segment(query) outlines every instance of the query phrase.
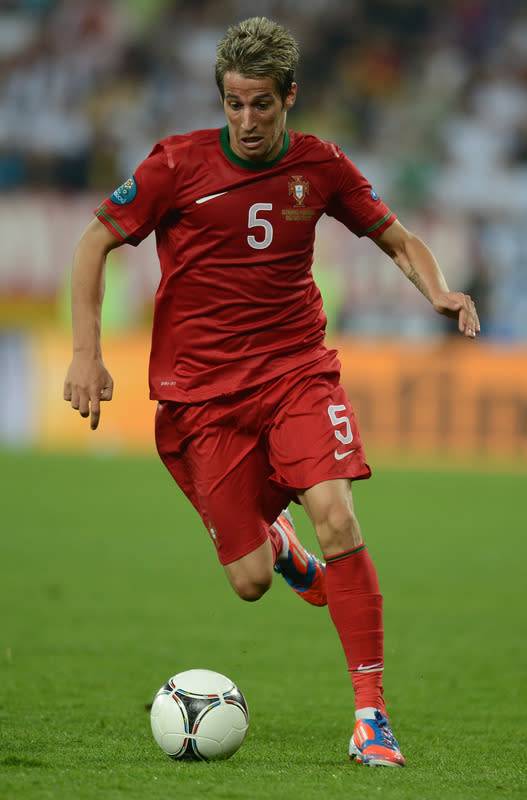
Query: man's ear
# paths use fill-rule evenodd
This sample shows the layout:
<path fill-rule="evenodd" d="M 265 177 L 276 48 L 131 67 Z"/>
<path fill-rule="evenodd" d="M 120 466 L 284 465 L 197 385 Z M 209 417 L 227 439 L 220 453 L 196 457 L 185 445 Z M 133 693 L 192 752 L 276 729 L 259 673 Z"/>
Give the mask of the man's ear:
<path fill-rule="evenodd" d="M 289 111 L 294 105 L 296 101 L 297 87 L 298 89 L 297 83 L 293 82 L 289 91 L 286 97 L 284 104 L 286 111 Z"/>

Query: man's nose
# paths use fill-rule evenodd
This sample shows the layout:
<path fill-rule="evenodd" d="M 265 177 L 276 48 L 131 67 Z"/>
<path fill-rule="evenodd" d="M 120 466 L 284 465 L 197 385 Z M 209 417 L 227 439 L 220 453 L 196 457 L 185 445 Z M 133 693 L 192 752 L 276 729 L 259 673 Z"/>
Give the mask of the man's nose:
<path fill-rule="evenodd" d="M 254 110 L 250 107 L 245 107 L 242 112 L 242 126 L 244 130 L 249 131 L 253 129 L 255 125 L 254 116 Z"/>

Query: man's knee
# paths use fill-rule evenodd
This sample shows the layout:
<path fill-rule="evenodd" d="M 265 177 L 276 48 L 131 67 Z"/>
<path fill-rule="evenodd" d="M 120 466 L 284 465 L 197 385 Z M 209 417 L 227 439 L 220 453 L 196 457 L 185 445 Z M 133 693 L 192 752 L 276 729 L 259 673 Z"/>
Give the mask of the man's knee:
<path fill-rule="evenodd" d="M 335 504 L 327 509 L 327 512 L 316 527 L 317 534 L 323 551 L 326 556 L 347 550 L 362 543 L 362 536 L 358 521 L 352 507 L 347 504 Z"/>
<path fill-rule="evenodd" d="M 273 567 L 272 552 L 270 544 L 267 540 L 261 547 L 235 562 L 225 566 L 225 571 L 233 589 L 240 598 L 249 602 L 253 602 L 261 598 L 271 586 L 274 572 Z"/>
<path fill-rule="evenodd" d="M 230 582 L 232 587 L 238 596 L 242 599 L 249 602 L 253 602 L 259 599 L 268 591 L 271 586 L 273 578 L 273 574 L 271 570 L 270 574 L 264 574 L 256 576 L 245 574 L 239 574 L 235 576 L 229 576 Z"/>
<path fill-rule="evenodd" d="M 328 528 L 338 536 L 345 536 L 351 533 L 352 534 L 360 527 L 354 511 L 350 504 L 344 503 L 330 505 L 327 509 L 324 522 Z"/>
<path fill-rule="evenodd" d="M 348 481 L 340 480 L 321 484 L 305 491 L 301 497 L 302 502 L 314 525 L 321 548 L 325 557 L 329 557 L 362 544 L 362 537 L 360 527 L 354 511 L 351 493 Z"/>

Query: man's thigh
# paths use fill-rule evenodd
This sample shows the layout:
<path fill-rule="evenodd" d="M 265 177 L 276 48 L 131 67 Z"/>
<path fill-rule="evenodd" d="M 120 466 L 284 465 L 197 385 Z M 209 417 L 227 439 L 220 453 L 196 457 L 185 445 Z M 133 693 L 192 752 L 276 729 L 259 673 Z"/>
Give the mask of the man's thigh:
<path fill-rule="evenodd" d="M 343 478 L 354 480 L 370 477 L 371 471 L 367 463 L 355 415 L 345 390 L 340 383 L 337 375 L 322 375 L 305 378 L 290 388 L 279 408 L 269 434 L 269 459 L 273 469 L 272 480 L 280 485 L 301 491 L 323 482 Z"/>
<path fill-rule="evenodd" d="M 259 547 L 268 537 L 269 526 L 290 500 L 290 493 L 268 481 L 272 471 L 262 437 L 239 427 L 239 417 L 207 423 L 202 412 L 198 420 L 192 419 L 192 409 L 187 409 L 185 421 L 181 417 L 181 409 L 166 403 L 158 412 L 156 423 L 156 437 L 159 454 L 173 477 L 198 511 L 216 547 L 220 562 L 224 565 L 237 560 Z"/>

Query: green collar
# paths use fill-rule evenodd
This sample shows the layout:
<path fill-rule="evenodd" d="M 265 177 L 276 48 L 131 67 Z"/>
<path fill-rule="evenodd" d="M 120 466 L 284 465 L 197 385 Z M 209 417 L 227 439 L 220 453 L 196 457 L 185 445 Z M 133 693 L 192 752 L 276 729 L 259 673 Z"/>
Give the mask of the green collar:
<path fill-rule="evenodd" d="M 228 127 L 227 125 L 220 130 L 220 142 L 223 150 L 227 158 L 236 165 L 251 170 L 264 170 L 269 169 L 277 164 L 285 154 L 289 148 L 290 142 L 290 137 L 287 129 L 285 132 L 283 145 L 279 153 L 273 160 L 269 161 L 254 162 L 240 158 L 232 149 L 229 140 Z"/>

